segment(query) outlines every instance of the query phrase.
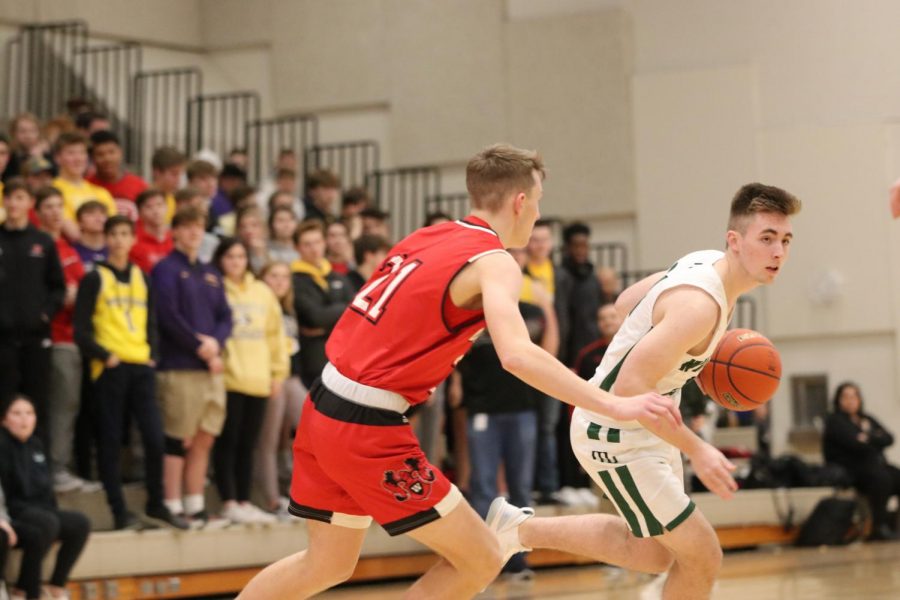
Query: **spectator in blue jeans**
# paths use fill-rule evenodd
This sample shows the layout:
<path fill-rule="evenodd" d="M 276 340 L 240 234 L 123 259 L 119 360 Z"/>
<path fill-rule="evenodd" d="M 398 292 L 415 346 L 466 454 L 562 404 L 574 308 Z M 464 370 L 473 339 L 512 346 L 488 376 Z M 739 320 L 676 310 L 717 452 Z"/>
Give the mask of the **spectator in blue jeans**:
<path fill-rule="evenodd" d="M 541 393 L 505 371 L 487 333 L 476 341 L 470 352 L 459 364 L 455 376 L 462 378 L 463 404 L 467 412 L 467 431 L 471 472 L 469 491 L 471 504 L 482 517 L 486 516 L 491 502 L 498 494 L 497 480 L 499 467 L 503 464 L 510 503 L 519 506 L 531 505 L 531 493 L 535 469 L 535 452 L 537 436 L 537 408 Z M 519 307 L 532 339 L 548 352 L 555 353 L 558 343 L 558 329 L 553 309 L 552 297 L 541 286 L 536 286 L 533 296 L 536 304 L 520 302 Z M 524 554 L 514 555 L 503 570 L 509 573 L 528 573 Z M 511 251 L 515 256 L 520 251 Z"/>

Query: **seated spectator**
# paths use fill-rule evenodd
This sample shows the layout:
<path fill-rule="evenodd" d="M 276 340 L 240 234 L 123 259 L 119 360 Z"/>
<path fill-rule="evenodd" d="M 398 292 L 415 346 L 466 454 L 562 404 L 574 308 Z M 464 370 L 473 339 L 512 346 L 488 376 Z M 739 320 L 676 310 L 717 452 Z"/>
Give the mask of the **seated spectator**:
<path fill-rule="evenodd" d="M 189 206 L 199 211 L 206 218 L 208 215 L 209 202 L 202 192 L 192 187 L 187 187 L 178 191 L 175 196 L 177 211 Z M 209 263 L 212 259 L 213 254 L 219 242 L 219 238 L 214 234 L 206 231 L 203 236 L 198 254 L 200 262 Z"/>
<path fill-rule="evenodd" d="M 273 210 L 280 208 L 289 208 L 296 218 L 297 213 L 294 209 L 293 200 L 293 196 L 279 191 L 276 191 L 268 196 L 267 204 L 268 214 L 271 214 Z M 304 219 L 297 218 L 298 223 Z"/>
<path fill-rule="evenodd" d="M 40 222 L 40 229 L 54 239 L 65 279 L 65 295 L 62 308 L 51 321 L 51 368 L 49 380 L 48 406 L 52 464 L 54 491 L 59 492 L 68 492 L 76 490 L 93 491 L 96 486 L 72 474 L 69 469 L 73 456 L 75 425 L 80 406 L 80 392 L 82 380 L 82 358 L 74 340 L 73 322 L 75 302 L 78 287 L 85 273 L 80 257 L 62 235 L 63 217 L 63 200 L 58 190 L 51 187 L 39 190 L 36 197 L 36 209 Z"/>
<path fill-rule="evenodd" d="M 362 219 L 362 234 L 377 235 L 389 240 L 391 240 L 389 222 L 390 214 L 375 207 L 371 207 L 359 212 Z"/>
<path fill-rule="evenodd" d="M 34 435 L 36 420 L 34 406 L 26 396 L 16 395 L 2 407 L 3 421 L 0 430 L 0 483 L 5 495 L 12 528 L 17 538 L 17 546 L 23 549 L 23 558 L 18 581 L 12 591 L 11 598 L 69 598 L 65 588 L 71 571 L 81 554 L 90 533 L 90 523 L 83 513 L 58 509 L 53 490 L 50 469 L 42 441 Z M 54 569 L 42 596 L 41 583 L 43 560 L 55 542 L 60 542 Z"/>
<path fill-rule="evenodd" d="M 204 488 L 210 451 L 224 424 L 226 403 L 223 376 L 224 367 L 222 352 L 232 329 L 232 314 L 225 296 L 223 283 L 216 269 L 197 260 L 205 229 L 205 214 L 191 206 L 179 210 L 173 221 L 174 250 L 157 264 L 152 273 L 152 295 L 156 298 L 160 343 L 157 383 L 165 436 L 164 481 L 165 504 L 172 514 L 186 515 L 197 525 L 204 526 L 210 521 L 205 508 Z"/>
<path fill-rule="evenodd" d="M 53 239 L 45 233 L 37 230 L 29 223 L 28 216 L 33 207 L 34 200 L 22 179 L 11 179 L 4 187 L 3 194 L 8 217 L 0 227 L 0 403 L 17 392 L 32 396 L 37 407 L 39 421 L 38 432 L 47 447 L 51 445 L 49 436 L 48 379 L 51 363 L 51 321 L 63 304 L 65 289 L 63 273 Z"/>
<path fill-rule="evenodd" d="M 853 480 L 855 488 L 869 500 L 873 523 L 870 540 L 892 540 L 898 538 L 896 517 L 890 520 L 886 505 L 892 496 L 900 498 L 900 469 L 887 462 L 883 452 L 894 443 L 894 437 L 874 417 L 864 411 L 862 393 L 855 383 L 845 382 L 837 387 L 833 403 L 833 411 L 826 419 L 823 441 L 823 453 L 826 462 L 844 467 Z"/>
<path fill-rule="evenodd" d="M 370 195 L 367 189 L 363 187 L 352 187 L 343 194 L 342 201 L 340 218 L 347 226 L 350 234 L 351 240 L 356 240 L 363 234 L 362 227 L 362 219 L 359 213 L 368 207 L 371 203 Z"/>
<path fill-rule="evenodd" d="M 2 178 L 4 182 L 11 178 L 24 174 L 23 167 L 32 158 L 46 160 L 51 166 L 51 172 L 55 177 L 55 169 L 52 164 L 52 155 L 47 151 L 46 142 L 42 140 L 39 119 L 31 113 L 21 113 L 12 120 L 9 128 L 11 140 L 12 152 L 9 162 L 5 166 L 2 172 Z"/>
<path fill-rule="evenodd" d="M 87 139 L 81 133 L 62 133 L 55 144 L 54 159 L 59 168 L 59 176 L 53 180 L 53 184 L 63 195 L 66 220 L 75 222 L 76 218 L 76 213 L 83 204 L 89 201 L 95 201 L 106 207 L 107 215 L 117 214 L 116 204 L 112 196 L 106 189 L 91 183 L 84 178 L 88 165 Z"/>
<path fill-rule="evenodd" d="M 149 187 L 147 183 L 140 177 L 125 170 L 123 165 L 124 155 L 120 140 L 116 134 L 108 130 L 101 130 L 92 134 L 90 138 L 90 156 L 95 168 L 94 174 L 86 179 L 91 183 L 107 190 L 116 202 L 117 210 L 136 221 L 137 215 L 137 209 L 135 204 L 139 194 Z"/>
<path fill-rule="evenodd" d="M 216 485 L 223 503 L 223 517 L 235 523 L 258 523 L 275 522 L 275 516 L 258 508 L 250 502 L 250 492 L 254 452 L 269 398 L 281 394 L 281 387 L 289 372 L 287 348 L 280 305 L 269 287 L 255 278 L 248 268 L 248 251 L 241 241 L 227 237 L 218 247 L 214 256 L 214 263 L 224 277 L 226 296 L 232 310 L 234 325 L 225 348 L 225 380 L 227 395 L 227 405 L 225 423 L 214 447 L 213 456 Z"/>
<path fill-rule="evenodd" d="M 208 231 L 214 231 L 217 227 L 217 219 L 210 215 L 209 210 L 210 205 L 217 193 L 218 179 L 218 171 L 215 165 L 205 160 L 194 160 L 187 164 L 186 172 L 188 187 L 192 188 L 205 199 L 203 209 L 207 214 L 208 219 L 207 228 Z M 177 204 L 177 191 L 176 193 L 176 206 Z"/>
<path fill-rule="evenodd" d="M 221 236 L 227 236 L 229 237 L 237 235 L 237 215 L 243 208 L 257 208 L 257 191 L 255 187 L 243 185 L 233 189 L 228 199 L 233 209 L 229 212 L 220 216 L 218 222 L 217 228 L 215 232 Z"/>
<path fill-rule="evenodd" d="M 234 164 L 226 163 L 223 168 L 219 176 L 218 190 L 212 198 L 209 210 L 213 219 L 217 219 L 226 214 L 233 212 L 234 208 L 230 199 L 231 194 L 239 187 L 247 185 L 247 176 L 246 171 Z"/>
<path fill-rule="evenodd" d="M 351 284 L 353 293 L 358 292 L 386 258 L 391 246 L 389 242 L 383 237 L 371 235 L 362 235 L 353 244 L 356 268 L 348 273 L 347 277 Z"/>
<path fill-rule="evenodd" d="M 294 295 L 292 286 L 290 266 L 283 262 L 271 262 L 262 269 L 260 278 L 272 291 L 280 304 L 290 366 L 290 374 L 279 393 L 271 396 L 266 404 L 266 411 L 257 447 L 255 472 L 263 497 L 264 507 L 282 520 L 288 519 L 289 498 L 281 492 L 279 484 L 279 455 L 282 450 L 288 455 L 285 462 L 289 464 L 294 428 L 299 421 L 301 411 L 307 392 L 300 380 L 299 341 L 299 327 L 294 310 Z"/>
<path fill-rule="evenodd" d="M 622 320 L 612 301 L 601 306 L 597 312 L 597 326 L 601 335 L 597 340 L 581 348 L 575 357 L 573 369 L 580 377 L 586 380 L 590 379 L 594 374 L 601 361 L 610 342 L 621 326 Z"/>
<path fill-rule="evenodd" d="M 464 405 L 467 411 L 467 431 L 471 472 L 470 485 L 470 499 L 474 508 L 482 517 L 486 516 L 491 502 L 498 495 L 497 474 L 502 462 L 511 502 L 519 506 L 530 506 L 535 469 L 535 452 L 537 437 L 537 419 L 536 410 L 541 392 L 527 385 L 505 370 L 491 341 L 489 333 L 485 333 L 473 344 L 472 349 L 459 364 L 457 371 L 462 380 Z M 520 302 L 519 308 L 528 328 L 532 341 L 551 354 L 557 353 L 558 333 L 551 294 L 542 290 L 535 293 L 536 304 Z M 523 555 L 514 556 L 505 570 L 509 572 L 520 572 L 527 568 Z M 526 256 L 524 250 L 509 250 L 523 267 Z"/>
<path fill-rule="evenodd" d="M 344 276 L 334 272 L 325 256 L 324 227 L 320 221 L 308 219 L 301 224 L 295 237 L 299 259 L 292 264 L 295 308 L 300 326 L 300 347 L 301 379 L 305 388 L 310 389 L 315 379 L 319 377 L 327 362 L 325 347 L 328 336 L 348 304 L 352 301 L 353 295 L 350 283 Z"/>
<path fill-rule="evenodd" d="M 278 206 L 269 212 L 268 223 L 269 232 L 268 247 L 268 255 L 273 260 L 284 262 L 289 265 L 299 257 L 294 246 L 293 238 L 298 226 L 298 221 L 292 209 L 287 206 Z"/>
<path fill-rule="evenodd" d="M 147 496 L 146 514 L 151 520 L 182 529 L 188 528 L 187 522 L 173 515 L 164 505 L 162 485 L 163 433 L 155 393 L 154 353 L 156 342 L 155 312 L 151 301 L 147 276 L 127 260 L 135 240 L 133 221 L 122 215 L 117 215 L 106 221 L 104 229 L 110 256 L 107 261 L 97 263 L 94 270 L 85 276 L 79 287 L 74 319 L 75 337 L 85 359 L 90 361 L 90 370 L 100 423 L 98 445 L 98 468 L 117 529 L 129 529 L 139 526 L 137 518 L 127 508 L 122 491 L 120 453 L 125 434 L 124 428 L 133 416 L 142 440 Z"/>
<path fill-rule="evenodd" d="M 340 195 L 341 182 L 339 177 L 331 171 L 324 169 L 318 169 L 308 174 L 306 182 L 306 195 L 303 199 L 306 219 L 315 219 L 325 223 L 334 217 Z"/>
<path fill-rule="evenodd" d="M 79 239 L 71 244 L 78 254 L 86 271 L 92 270 L 94 263 L 106 260 L 108 253 L 105 237 L 103 233 L 104 225 L 108 217 L 107 207 L 98 201 L 88 200 L 77 209 L 76 218 L 79 229 Z"/>
<path fill-rule="evenodd" d="M 137 265 L 145 274 L 149 274 L 154 266 L 172 251 L 173 243 L 169 223 L 166 218 L 167 206 L 165 195 L 161 191 L 154 188 L 149 188 L 140 193 L 136 201 L 139 217 L 135 227 L 136 241 L 131 250 L 129 258 L 133 264 Z"/>
<path fill-rule="evenodd" d="M 243 243 L 249 255 L 251 273 L 258 273 L 267 262 L 271 261 L 268 252 L 268 243 L 262 213 L 256 205 L 245 205 L 236 215 L 236 238 Z"/>
<path fill-rule="evenodd" d="M 349 236 L 349 231 L 346 225 L 341 221 L 333 221 L 326 226 L 326 256 L 335 272 L 345 275 L 355 267 L 353 259 L 353 246 Z"/>
<path fill-rule="evenodd" d="M 291 167 L 280 166 L 276 169 L 274 180 L 269 180 L 261 185 L 259 195 L 260 207 L 267 216 L 269 208 L 269 201 L 274 193 L 278 193 L 291 198 L 291 206 L 300 221 L 305 217 L 305 208 L 302 200 L 297 192 L 297 173 L 295 169 Z"/>
<path fill-rule="evenodd" d="M 151 158 L 152 178 L 152 186 L 160 191 L 165 195 L 167 206 L 166 220 L 171 224 L 176 208 L 175 193 L 181 188 L 187 162 L 187 157 L 179 150 L 170 146 L 164 146 L 155 150 Z"/>
<path fill-rule="evenodd" d="M 22 175 L 32 193 L 36 193 L 41 189 L 47 187 L 51 187 L 54 177 L 54 166 L 49 160 L 42 157 L 31 157 L 22 165 Z"/>
<path fill-rule="evenodd" d="M 618 273 L 614 268 L 608 266 L 604 266 L 597 269 L 596 273 L 601 289 L 606 301 L 614 302 L 615 300 L 623 290 L 623 284 L 621 278 Z"/>

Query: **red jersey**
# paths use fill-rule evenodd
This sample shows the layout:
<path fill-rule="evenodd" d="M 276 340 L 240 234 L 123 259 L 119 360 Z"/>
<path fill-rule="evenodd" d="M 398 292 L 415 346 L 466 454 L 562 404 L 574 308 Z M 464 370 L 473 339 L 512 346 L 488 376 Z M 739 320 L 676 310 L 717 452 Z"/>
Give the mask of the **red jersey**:
<path fill-rule="evenodd" d="M 147 189 L 148 185 L 142 178 L 134 174 L 125 172 L 121 178 L 114 182 L 103 180 L 95 173 L 86 178 L 90 183 L 106 189 L 112 196 L 116 203 L 118 213 L 128 216 L 133 220 L 137 220 L 137 211 L 135 203 L 138 195 L 142 192 Z"/>
<path fill-rule="evenodd" d="M 63 271 L 65 284 L 67 289 L 78 286 L 85 273 L 83 264 L 77 252 L 61 235 L 56 241 L 57 250 Z M 68 306 L 64 305 L 54 317 L 51 323 L 51 338 L 54 343 L 73 343 L 73 325 L 74 303 Z"/>
<path fill-rule="evenodd" d="M 171 230 L 167 231 L 162 241 L 147 232 L 139 220 L 135 226 L 136 241 L 129 254 L 129 260 L 140 268 L 145 274 L 149 274 L 152 269 L 157 263 L 168 255 L 173 250 L 173 240 Z"/>
<path fill-rule="evenodd" d="M 356 382 L 402 395 L 413 405 L 425 401 L 433 389 L 448 377 L 457 361 L 467 352 L 478 333 L 484 328 L 484 311 L 458 308 L 450 300 L 449 287 L 456 275 L 470 262 L 488 253 L 505 251 L 498 236 L 483 220 L 470 216 L 463 220 L 445 223 L 416 231 L 393 247 L 388 257 L 362 288 L 334 328 L 327 343 L 326 355 L 340 373 Z"/>

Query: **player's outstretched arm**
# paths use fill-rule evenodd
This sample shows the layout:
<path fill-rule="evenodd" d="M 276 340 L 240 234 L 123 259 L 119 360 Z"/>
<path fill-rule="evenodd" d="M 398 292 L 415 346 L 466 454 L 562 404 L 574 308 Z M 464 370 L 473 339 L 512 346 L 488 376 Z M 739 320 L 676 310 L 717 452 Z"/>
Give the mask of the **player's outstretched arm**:
<path fill-rule="evenodd" d="M 654 305 L 654 326 L 629 352 L 622 365 L 612 391 L 617 394 L 630 395 L 656 389 L 656 383 L 679 366 L 681 358 L 708 338 L 718 322 L 718 304 L 702 290 L 687 287 L 674 289 L 663 294 Z M 655 427 L 651 424 L 648 428 L 656 435 L 678 448 L 690 458 L 695 472 L 709 490 L 726 499 L 731 497 L 737 486 L 731 474 L 735 467 L 717 449 L 705 442 L 683 424 L 676 429 Z"/>
<path fill-rule="evenodd" d="M 681 424 L 680 414 L 672 401 L 648 390 L 628 399 L 618 398 L 579 378 L 553 356 L 532 342 L 518 308 L 522 274 L 512 257 L 504 253 L 496 253 L 479 258 L 470 268 L 471 281 L 480 291 L 486 319 L 493 343 L 504 368 L 523 381 L 551 396 L 573 405 L 620 420 L 636 419 L 659 423 L 660 427 L 672 429 Z"/>

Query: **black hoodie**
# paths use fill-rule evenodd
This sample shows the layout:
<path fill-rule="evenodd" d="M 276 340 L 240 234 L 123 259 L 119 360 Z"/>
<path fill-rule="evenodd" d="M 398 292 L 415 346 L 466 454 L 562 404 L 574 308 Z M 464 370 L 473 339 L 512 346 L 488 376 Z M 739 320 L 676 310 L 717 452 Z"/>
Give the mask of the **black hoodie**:
<path fill-rule="evenodd" d="M 30 506 L 51 509 L 55 509 L 57 505 L 53 489 L 51 471 L 48 457 L 39 438 L 33 434 L 27 441 L 23 442 L 14 437 L 6 428 L 0 426 L 0 482 L 5 494 L 9 514 L 14 518 L 26 508 Z"/>

